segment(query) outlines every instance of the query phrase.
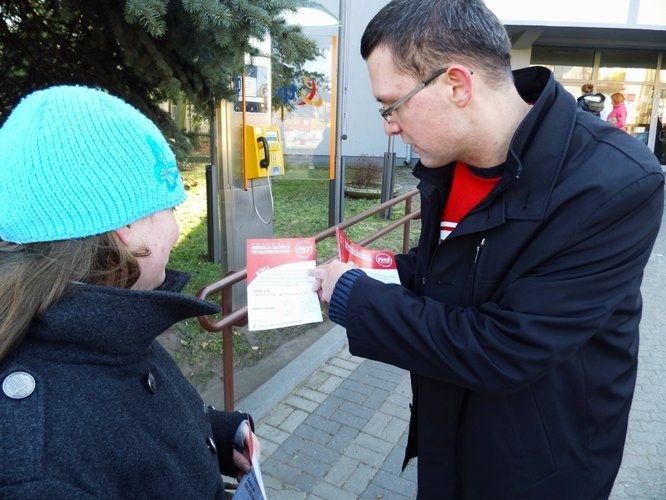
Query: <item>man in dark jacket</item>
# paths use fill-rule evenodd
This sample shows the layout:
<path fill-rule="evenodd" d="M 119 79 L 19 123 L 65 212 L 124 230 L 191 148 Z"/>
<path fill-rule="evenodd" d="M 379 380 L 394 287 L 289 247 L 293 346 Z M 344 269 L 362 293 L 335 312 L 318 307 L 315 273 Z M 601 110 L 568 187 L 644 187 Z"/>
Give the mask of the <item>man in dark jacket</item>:
<path fill-rule="evenodd" d="M 396 0 L 386 5 L 366 27 L 360 50 L 367 63 L 374 95 L 381 104 L 386 134 L 397 134 L 421 156 L 413 174 L 421 180 L 422 230 L 418 247 L 397 258 L 401 285 L 380 283 L 339 260 L 312 271 L 321 300 L 330 303 L 330 319 L 346 327 L 351 353 L 402 367 L 412 373 L 413 405 L 405 461 L 418 456 L 418 496 L 422 499 L 607 499 L 619 468 L 636 377 L 642 276 L 660 225 L 664 200 L 663 176 L 660 166 L 642 143 L 586 113 L 576 113 L 576 102 L 545 67 L 533 67 L 510 72 L 510 42 L 500 21 L 478 0 Z"/>

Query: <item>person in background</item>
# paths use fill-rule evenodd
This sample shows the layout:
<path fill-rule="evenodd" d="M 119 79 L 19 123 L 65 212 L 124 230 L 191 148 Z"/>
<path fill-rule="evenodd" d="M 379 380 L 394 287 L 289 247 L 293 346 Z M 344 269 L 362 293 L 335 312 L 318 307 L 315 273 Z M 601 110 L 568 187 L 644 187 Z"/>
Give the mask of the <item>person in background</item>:
<path fill-rule="evenodd" d="M 653 154 L 639 141 L 587 113 L 577 112 L 576 99 L 555 80 L 550 69 L 536 66 L 511 71 L 511 45 L 506 29 L 481 0 L 392 0 L 377 13 L 364 32 L 360 46 L 387 135 L 399 135 L 421 157 L 413 172 L 418 179 L 421 201 L 421 231 L 418 246 L 396 257 L 401 284 L 384 284 L 338 259 L 309 271 L 315 278 L 313 289 L 328 306 L 330 319 L 346 328 L 350 353 L 410 370 L 413 393 L 405 462 L 417 456 L 418 499 L 585 500 L 608 498 L 620 465 L 637 371 L 642 276 L 660 227 L 664 203 L 664 176 Z"/>
<path fill-rule="evenodd" d="M 598 117 L 600 117 L 604 108 L 605 96 L 600 93 L 594 93 L 594 87 L 590 82 L 581 86 L 582 95 L 577 100 L 577 104 L 580 109 L 591 113 Z"/>
<path fill-rule="evenodd" d="M 656 134 L 654 152 L 657 159 L 662 165 L 666 165 L 666 129 L 663 123 L 665 117 L 661 115 L 657 116 L 656 128 Z"/>
<path fill-rule="evenodd" d="M 624 95 L 621 93 L 615 93 L 611 95 L 611 99 L 613 106 L 613 108 L 607 117 L 607 122 L 613 125 L 617 128 L 626 131 L 626 127 L 627 111 L 626 107 L 624 103 L 625 99 Z"/>
<path fill-rule="evenodd" d="M 51 87 L 31 93 L 17 105 L 0 130 L 0 383 L 0 498 L 134 499 L 225 498 L 224 482 L 221 473 L 239 478 L 250 469 L 249 457 L 236 450 L 254 438 L 251 416 L 238 412 L 221 412 L 205 404 L 155 337 L 180 320 L 219 311 L 216 305 L 180 294 L 189 276 L 165 268 L 171 251 L 180 234 L 173 211 L 186 197 L 173 152 L 155 125 L 131 105 L 100 90 L 75 85 Z"/>

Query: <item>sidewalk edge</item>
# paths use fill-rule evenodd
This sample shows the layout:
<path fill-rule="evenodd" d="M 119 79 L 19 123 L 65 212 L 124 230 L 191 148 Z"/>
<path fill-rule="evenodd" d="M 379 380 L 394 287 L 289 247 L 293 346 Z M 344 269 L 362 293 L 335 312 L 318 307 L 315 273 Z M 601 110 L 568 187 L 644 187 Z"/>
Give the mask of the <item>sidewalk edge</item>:
<path fill-rule="evenodd" d="M 347 338 L 345 329 L 338 325 L 335 326 L 288 364 L 260 386 L 241 400 L 235 405 L 238 410 L 250 413 L 256 423 L 261 420 L 285 397 L 298 385 L 308 377 L 320 366 L 347 346 Z"/>

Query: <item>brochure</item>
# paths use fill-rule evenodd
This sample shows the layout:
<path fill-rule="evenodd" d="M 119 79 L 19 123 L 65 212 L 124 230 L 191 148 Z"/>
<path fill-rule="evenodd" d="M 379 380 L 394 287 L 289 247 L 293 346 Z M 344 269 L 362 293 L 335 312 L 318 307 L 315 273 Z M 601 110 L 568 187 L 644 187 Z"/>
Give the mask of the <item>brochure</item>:
<path fill-rule="evenodd" d="M 233 500 L 266 500 L 266 494 L 259 464 L 259 457 L 256 455 L 252 440 L 248 444 L 252 466 L 249 472 L 244 475 L 237 487 L 236 491 L 233 496 Z"/>
<path fill-rule="evenodd" d="M 307 270 L 316 268 L 316 248 L 314 238 L 285 238 L 281 239 L 247 239 L 247 285 L 248 329 L 252 331 L 271 329 L 323 321 L 318 295 L 311 290 L 315 279 L 307 274 Z"/>
<path fill-rule="evenodd" d="M 346 235 L 343 230 L 338 227 L 336 230 L 336 236 L 338 247 L 339 259 L 343 262 L 353 262 L 369 276 L 385 283 L 389 283 L 400 284 L 395 258 L 395 256 L 392 252 L 384 250 L 375 250 L 367 249 L 362 246 L 351 241 Z"/>

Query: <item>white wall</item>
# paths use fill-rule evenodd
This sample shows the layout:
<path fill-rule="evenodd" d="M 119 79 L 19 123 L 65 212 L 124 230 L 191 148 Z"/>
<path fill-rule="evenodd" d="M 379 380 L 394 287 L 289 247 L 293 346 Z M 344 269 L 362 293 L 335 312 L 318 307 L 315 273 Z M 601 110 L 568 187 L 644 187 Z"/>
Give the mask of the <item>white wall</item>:
<path fill-rule="evenodd" d="M 340 133 L 346 134 L 347 138 L 342 144 L 342 155 L 347 156 L 357 156 L 361 155 L 382 156 L 384 152 L 388 150 L 388 138 L 383 131 L 383 120 L 378 111 L 381 106 L 372 95 L 366 64 L 360 54 L 360 41 L 365 28 L 371 19 L 387 2 L 383 0 L 366 0 L 362 2 L 348 2 L 353 5 L 347 15 L 346 46 L 347 50 L 346 59 L 346 86 L 343 112 L 345 113 Z M 394 142 L 394 151 L 399 158 L 405 156 L 405 146 L 398 136 Z"/>
<path fill-rule="evenodd" d="M 656 26 L 666 27 L 666 0 L 587 0 L 583 3 L 577 0 L 485 0 L 486 5 L 505 23 L 526 24 L 539 24 L 571 26 L 614 26 L 630 28 L 640 28 Z"/>

